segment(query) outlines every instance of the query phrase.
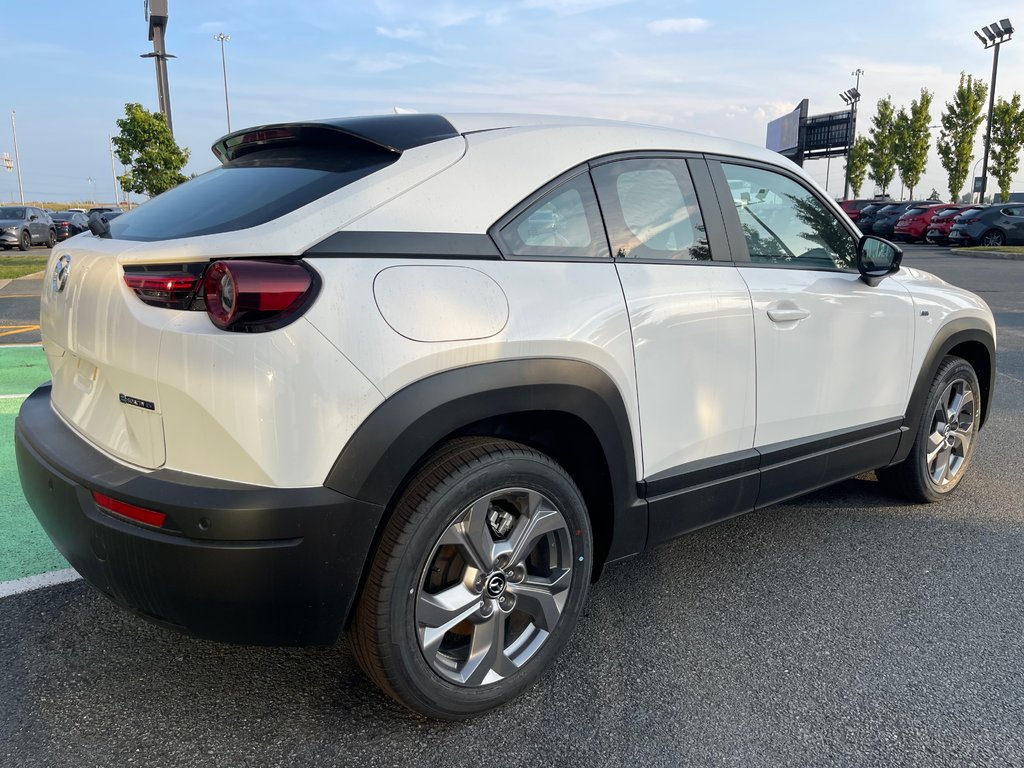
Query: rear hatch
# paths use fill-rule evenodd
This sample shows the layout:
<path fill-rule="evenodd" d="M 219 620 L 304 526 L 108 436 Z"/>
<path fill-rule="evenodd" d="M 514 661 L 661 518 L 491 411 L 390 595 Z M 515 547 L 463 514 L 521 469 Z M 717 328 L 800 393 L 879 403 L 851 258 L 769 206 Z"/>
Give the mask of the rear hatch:
<path fill-rule="evenodd" d="M 126 289 L 117 261 L 118 254 L 138 244 L 87 237 L 74 240 L 74 248 L 57 247 L 53 250 L 41 296 L 41 323 L 43 347 L 52 373 L 52 406 L 69 424 L 101 448 L 120 459 L 145 468 L 160 467 L 165 461 L 162 419 L 156 396 L 160 332 L 169 317 L 154 314 Z"/>
<path fill-rule="evenodd" d="M 87 440 L 120 460 L 149 470 L 167 464 L 163 419 L 175 417 L 163 411 L 159 395 L 161 348 L 165 330 L 183 313 L 203 312 L 202 302 L 190 302 L 190 309 L 147 303 L 126 284 L 125 272 L 166 268 L 200 273 L 210 261 L 228 258 L 295 258 L 357 217 L 457 162 L 465 153 L 465 141 L 442 117 L 404 114 L 378 123 L 374 119 L 266 126 L 231 134 L 213 145 L 221 166 L 172 189 L 109 223 L 111 238 L 82 235 L 54 249 L 48 264 L 41 300 L 41 333 L 52 376 L 52 406 L 61 417 Z M 193 376 L 188 395 L 195 402 L 203 399 L 203 376 Z"/>

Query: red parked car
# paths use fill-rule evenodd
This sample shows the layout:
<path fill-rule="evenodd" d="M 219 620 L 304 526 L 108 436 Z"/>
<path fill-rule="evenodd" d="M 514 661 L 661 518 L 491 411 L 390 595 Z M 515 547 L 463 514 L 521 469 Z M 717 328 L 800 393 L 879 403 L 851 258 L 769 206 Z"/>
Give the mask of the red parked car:
<path fill-rule="evenodd" d="M 952 208 L 934 216 L 926 230 L 925 237 L 928 242 L 943 245 L 948 244 L 950 232 L 956 220 L 963 214 L 974 213 L 982 210 L 987 206 L 971 205 L 961 205 L 956 208 Z"/>
<path fill-rule="evenodd" d="M 839 205 L 853 222 L 857 222 L 860 216 L 860 211 L 869 205 L 893 202 L 890 198 L 874 198 L 872 199 L 856 199 L 839 201 Z"/>
<path fill-rule="evenodd" d="M 935 216 L 947 210 L 959 210 L 961 206 L 954 204 L 936 204 L 934 205 L 919 205 L 908 209 L 895 223 L 893 234 L 893 240 L 903 240 L 909 242 L 924 241 L 929 225 Z"/>

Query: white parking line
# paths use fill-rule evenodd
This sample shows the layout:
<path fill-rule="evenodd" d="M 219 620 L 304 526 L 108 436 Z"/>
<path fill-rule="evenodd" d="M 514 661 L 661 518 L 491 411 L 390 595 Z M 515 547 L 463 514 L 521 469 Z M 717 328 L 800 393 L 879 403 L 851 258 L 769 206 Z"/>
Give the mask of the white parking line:
<path fill-rule="evenodd" d="M 50 572 L 38 575 L 29 576 L 10 581 L 0 582 L 0 598 L 6 597 L 36 590 L 47 587 L 75 581 L 82 578 L 72 567 L 62 570 Z"/>
<path fill-rule="evenodd" d="M 0 399 L 23 399 L 28 397 L 28 394 L 4 394 L 0 395 Z"/>

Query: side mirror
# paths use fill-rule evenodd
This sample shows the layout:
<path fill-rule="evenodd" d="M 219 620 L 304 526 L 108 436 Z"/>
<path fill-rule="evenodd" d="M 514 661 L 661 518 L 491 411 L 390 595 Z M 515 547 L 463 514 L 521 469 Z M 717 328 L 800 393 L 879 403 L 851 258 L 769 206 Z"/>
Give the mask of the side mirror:
<path fill-rule="evenodd" d="M 30 215 L 29 219 L 30 223 L 32 221 L 36 221 L 38 218 L 38 216 L 33 214 L 34 215 Z"/>
<path fill-rule="evenodd" d="M 903 253 L 902 249 L 887 240 L 871 235 L 864 235 L 858 245 L 856 262 L 863 281 L 871 286 L 877 286 L 885 276 L 898 271 L 902 258 Z"/>

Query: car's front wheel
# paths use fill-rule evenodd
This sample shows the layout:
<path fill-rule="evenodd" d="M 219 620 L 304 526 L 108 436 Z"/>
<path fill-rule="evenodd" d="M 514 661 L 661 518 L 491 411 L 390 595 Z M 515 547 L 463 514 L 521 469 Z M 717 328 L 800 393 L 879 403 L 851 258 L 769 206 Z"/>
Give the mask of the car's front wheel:
<path fill-rule="evenodd" d="M 27 231 L 23 231 L 20 237 L 19 242 L 19 249 L 22 251 L 28 251 L 31 247 L 32 243 L 31 234 Z"/>
<path fill-rule="evenodd" d="M 957 488 L 963 479 L 974 451 L 981 412 L 981 391 L 975 370 L 965 359 L 948 355 L 939 367 L 926 401 L 915 440 L 907 459 L 900 464 L 877 471 L 878 479 L 894 490 L 915 501 L 937 502 Z"/>
<path fill-rule="evenodd" d="M 421 715 L 450 719 L 468 718 L 507 702 L 533 683 L 547 668 L 569 638 L 586 597 L 591 574 L 592 534 L 584 501 L 572 478 L 551 458 L 521 444 L 485 438 L 463 438 L 447 444 L 429 459 L 399 498 L 383 535 L 349 633 L 355 657 L 368 676 L 393 698 Z"/>
<path fill-rule="evenodd" d="M 55 247 L 57 241 L 56 234 L 55 230 L 50 230 L 46 246 L 51 249 Z"/>

